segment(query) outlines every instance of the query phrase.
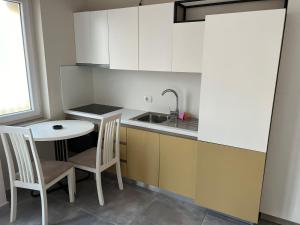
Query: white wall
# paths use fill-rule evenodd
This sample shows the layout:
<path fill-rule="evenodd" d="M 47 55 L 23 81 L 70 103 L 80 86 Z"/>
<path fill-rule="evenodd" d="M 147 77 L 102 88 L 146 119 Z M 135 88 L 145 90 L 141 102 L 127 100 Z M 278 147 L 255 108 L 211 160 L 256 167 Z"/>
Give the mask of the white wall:
<path fill-rule="evenodd" d="M 60 70 L 61 86 L 62 86 L 61 90 L 63 106 L 64 110 L 70 109 L 76 107 L 94 103 L 94 99 L 93 82 L 92 69 L 89 67 L 83 66 L 61 66 Z"/>
<path fill-rule="evenodd" d="M 59 118 L 63 116 L 62 106 L 60 94 L 60 84 L 59 73 L 60 65 L 67 64 L 75 64 L 75 47 L 73 21 L 73 12 L 83 10 L 86 6 L 87 2 L 84 0 L 29 0 L 32 17 L 32 21 L 34 32 L 35 51 L 37 55 L 38 71 L 41 84 L 41 98 L 43 101 L 43 110 L 45 118 Z M 53 158 L 54 152 L 53 143 L 49 142 L 37 143 L 40 156 L 46 158 Z M 5 155 L 4 156 L 4 151 L 0 140 L 0 159 L 2 163 L 3 174 L 6 190 L 9 186 L 9 181 Z"/>
<path fill-rule="evenodd" d="M 172 94 L 166 94 L 165 96 L 161 96 L 162 91 L 168 88 L 173 88 L 178 92 L 179 98 L 179 106 L 180 110 L 189 112 L 198 118 L 199 100 L 201 74 L 156 72 L 134 71 L 129 71 L 113 70 L 94 68 L 93 71 L 94 97 L 96 103 L 110 104 L 135 109 L 168 113 L 169 113 L 169 106 L 173 111 L 175 108 L 175 96 Z M 152 103 L 146 103 L 144 100 L 144 96 L 151 96 L 153 101 Z"/>
<path fill-rule="evenodd" d="M 49 118 L 59 118 L 63 116 L 62 105 L 60 91 L 60 81 L 59 77 L 60 71 L 60 65 L 71 65 L 76 63 L 75 42 L 73 18 L 73 12 L 80 11 L 85 7 L 87 1 L 81 0 L 34 0 L 39 2 L 40 6 L 40 10 L 41 30 L 43 42 L 43 51 L 45 62 L 42 69 L 45 69 L 46 75 L 47 91 L 49 93 L 45 93 L 49 98 Z"/>
<path fill-rule="evenodd" d="M 295 222 L 300 224 L 300 102 L 299 98 L 300 94 L 300 29 L 300 0 L 289 0 L 288 10 L 282 56 L 275 99 L 275 104 L 271 128 L 269 147 L 267 156 L 266 171 L 264 181 L 261 210 L 262 212 L 266 214 Z"/>

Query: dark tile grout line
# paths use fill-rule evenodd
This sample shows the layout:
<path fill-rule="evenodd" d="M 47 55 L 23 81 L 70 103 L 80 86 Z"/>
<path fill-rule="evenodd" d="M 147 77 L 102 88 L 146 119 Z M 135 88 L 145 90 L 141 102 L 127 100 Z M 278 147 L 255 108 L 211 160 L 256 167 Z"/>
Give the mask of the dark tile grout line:
<path fill-rule="evenodd" d="M 169 195 L 162 193 L 149 190 L 149 192 L 153 195 L 151 201 L 144 207 L 139 212 L 139 214 L 134 215 L 132 219 L 126 223 L 126 225 L 130 225 L 135 219 L 148 209 L 153 202 L 158 199 L 159 195 L 163 195 L 168 197 L 172 199 L 180 201 L 186 204 L 190 204 L 194 206 L 199 207 L 205 210 L 203 218 L 200 224 L 198 225 L 202 225 L 210 212 L 214 214 L 219 218 L 223 220 L 234 222 L 247 224 L 247 223 L 234 218 L 228 217 L 224 215 L 214 211 L 212 211 L 203 207 L 197 205 L 192 202 L 182 201 L 184 200 L 179 200 Z M 47 197 L 52 200 L 58 202 L 63 202 L 69 204 L 70 207 L 73 207 L 95 217 L 101 221 L 116 225 L 119 225 L 112 221 L 108 221 L 104 219 L 98 215 L 95 214 L 88 209 L 83 208 L 76 205 L 76 201 L 75 199 L 75 203 L 70 203 L 68 197 L 64 199 L 59 198 L 49 195 Z M 30 201 L 32 201 L 32 198 L 26 197 L 26 198 L 19 201 L 18 205 L 22 205 Z M 125 183 L 128 185 L 133 188 L 137 187 L 142 189 L 144 189 L 131 183 Z M 22 195 L 21 191 L 17 194 Z M 40 198 L 38 198 L 39 200 L 40 202 Z M 112 184 L 114 183 L 113 181 Z"/>
<path fill-rule="evenodd" d="M 100 216 L 89 210 L 75 205 L 71 203 L 70 204 L 67 198 L 67 203 L 68 203 L 74 207 L 87 213 L 95 217 L 101 221 L 104 222 L 116 225 L 119 225 L 111 221 L 108 221 L 104 219 Z M 154 192 L 153 193 L 153 199 L 147 204 L 148 205 L 142 208 L 139 213 L 145 212 L 147 208 L 148 209 L 151 204 L 155 199 L 158 193 Z M 126 225 L 130 225 L 134 220 L 135 219 L 140 215 L 138 214 L 137 214 L 127 223 L 126 224 Z M 50 196 L 53 200 L 61 202 L 65 202 L 65 200 L 54 198 L 56 197 Z M 129 184 L 129 185 L 134 187 L 133 185 Z M 30 200 L 29 198 L 28 200 Z M 101 207 L 100 205 L 99 207 Z"/>
<path fill-rule="evenodd" d="M 207 209 L 195 204 L 194 203 L 181 200 L 179 200 L 169 195 L 149 190 L 149 192 L 154 196 L 144 208 L 140 210 L 139 214 L 137 214 L 127 223 L 123 225 L 129 225 L 138 217 L 149 208 L 152 203 L 156 200 L 157 200 L 160 194 L 170 198 L 176 200 L 180 201 L 186 204 L 190 204 L 197 207 L 204 209 L 204 215 L 202 220 L 200 224 L 198 225 L 202 225 L 210 210 Z M 101 221 L 104 222 L 116 225 L 119 225 L 111 221 L 108 221 L 104 219 L 100 216 L 89 210 L 75 205 L 76 204 L 76 200 L 75 199 L 75 203 L 70 203 L 68 197 L 66 197 L 66 199 L 57 198 L 53 196 L 49 195 L 48 194 L 48 199 L 52 199 L 53 201 L 67 203 L 71 207 L 81 210 L 86 213 L 95 217 Z M 29 201 L 32 201 L 32 198 L 28 198 L 23 200 L 22 200 L 20 204 L 21 205 Z M 140 188 L 142 187 L 136 186 L 135 185 L 131 183 L 127 183 L 128 186 L 135 188 L 135 187 Z"/>
<path fill-rule="evenodd" d="M 146 205 L 148 206 L 143 207 L 139 213 L 142 213 L 140 214 L 141 215 L 137 214 L 134 216 L 133 217 L 128 223 L 125 224 L 128 225 L 132 224 L 135 220 L 137 218 L 142 215 L 144 211 L 145 212 L 155 200 L 155 198 L 157 194 L 154 194 L 153 199 L 151 199 L 151 201 Z"/>
<path fill-rule="evenodd" d="M 76 202 L 74 203 L 70 203 L 68 200 L 67 203 L 69 203 L 70 206 L 82 211 L 92 216 L 93 216 L 99 220 L 103 222 L 110 223 L 108 224 L 118 225 L 115 223 L 110 221 L 106 221 L 106 220 L 100 217 L 87 209 L 74 205 L 76 204 Z M 65 202 L 64 200 L 58 199 L 52 196 L 51 197 L 51 198 L 59 202 Z M 101 207 L 100 205 L 99 207 Z"/>
<path fill-rule="evenodd" d="M 86 209 L 80 207 L 76 207 L 78 208 L 85 212 L 86 213 L 90 215 L 95 217 L 96 218 L 98 219 L 96 220 L 100 220 L 100 221 L 114 225 L 119 225 L 111 221 L 106 221 L 105 219 L 101 218 L 97 215 L 93 213 Z M 99 207 L 101 207 L 100 205 Z"/>
<path fill-rule="evenodd" d="M 208 211 L 209 210 L 205 209 L 205 215 L 204 215 L 202 220 L 200 224 L 198 225 L 202 225 L 208 213 Z"/>

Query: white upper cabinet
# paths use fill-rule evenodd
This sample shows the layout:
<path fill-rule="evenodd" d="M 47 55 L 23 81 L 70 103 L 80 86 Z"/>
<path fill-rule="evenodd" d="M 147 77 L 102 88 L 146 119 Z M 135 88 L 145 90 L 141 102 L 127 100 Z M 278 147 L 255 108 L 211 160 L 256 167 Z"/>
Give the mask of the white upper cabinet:
<path fill-rule="evenodd" d="M 90 12 L 81 12 L 79 13 L 74 13 L 74 28 L 75 34 L 76 54 L 76 59 L 77 63 L 90 63 L 91 58 L 90 51 L 91 51 L 90 44 Z"/>
<path fill-rule="evenodd" d="M 109 56 L 108 35 L 108 25 L 107 10 L 102 10 L 104 11 L 95 11 L 91 12 L 91 31 L 90 35 L 91 37 L 90 41 L 91 47 L 91 57 L 92 55 L 91 63 L 96 64 L 109 64 Z"/>
<path fill-rule="evenodd" d="M 174 3 L 167 3 L 163 4 L 149 5 L 139 7 L 139 70 L 160 71 L 171 71 L 172 63 L 172 31 L 174 8 Z"/>
<path fill-rule="evenodd" d="M 118 9 L 108 10 L 109 38 L 110 65 L 111 69 L 137 70 L 138 70 L 138 7 L 132 7 L 130 8 L 124 8 Z"/>
<path fill-rule="evenodd" d="M 107 15 L 107 11 L 105 9 L 104 11 L 82 12 L 78 13 L 74 13 L 74 27 L 75 35 L 76 51 L 76 55 L 77 63 L 105 64 L 109 64 L 108 27 Z"/>
<path fill-rule="evenodd" d="M 177 23 L 173 24 L 173 45 L 172 72 L 191 72 L 200 73 L 202 69 L 202 55 L 203 49 L 204 27 L 204 22 L 191 22 L 187 23 Z"/>
<path fill-rule="evenodd" d="M 278 68 L 285 17 L 285 9 L 279 9 L 275 10 L 257 11 L 248 12 L 212 15 L 206 17 L 203 58 L 203 72 L 201 86 L 199 118 L 199 140 L 253 150 L 266 152 L 268 140 L 271 118 L 274 94 Z"/>

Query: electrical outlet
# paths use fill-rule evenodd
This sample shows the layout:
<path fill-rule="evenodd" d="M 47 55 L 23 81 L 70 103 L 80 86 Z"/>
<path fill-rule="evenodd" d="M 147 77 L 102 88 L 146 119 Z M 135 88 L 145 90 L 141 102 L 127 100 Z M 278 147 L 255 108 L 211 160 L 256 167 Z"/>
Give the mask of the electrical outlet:
<path fill-rule="evenodd" d="M 144 96 L 144 101 L 147 103 L 152 103 L 152 96 Z"/>

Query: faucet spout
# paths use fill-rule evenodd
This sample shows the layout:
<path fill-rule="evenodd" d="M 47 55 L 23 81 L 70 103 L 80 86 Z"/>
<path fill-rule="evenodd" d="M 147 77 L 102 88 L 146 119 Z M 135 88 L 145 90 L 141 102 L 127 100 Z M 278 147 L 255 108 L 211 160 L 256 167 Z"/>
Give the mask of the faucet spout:
<path fill-rule="evenodd" d="M 176 111 L 171 111 L 170 114 L 176 116 L 176 120 L 178 118 L 179 112 L 178 96 L 177 92 L 175 90 L 171 89 L 167 89 L 162 92 L 162 96 L 163 96 L 167 93 L 173 93 L 175 95 L 176 99 Z"/>

